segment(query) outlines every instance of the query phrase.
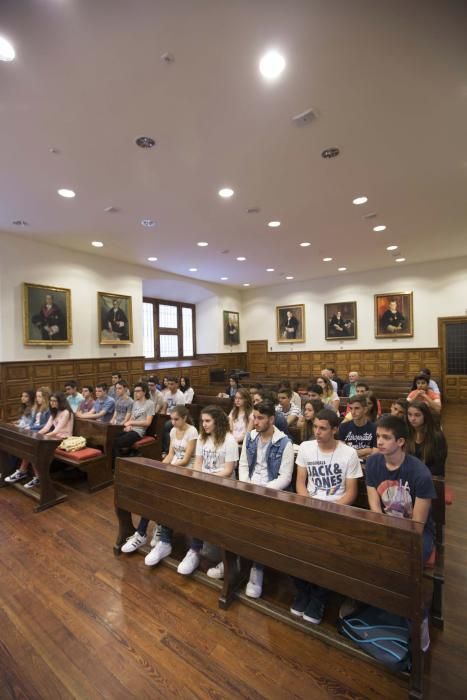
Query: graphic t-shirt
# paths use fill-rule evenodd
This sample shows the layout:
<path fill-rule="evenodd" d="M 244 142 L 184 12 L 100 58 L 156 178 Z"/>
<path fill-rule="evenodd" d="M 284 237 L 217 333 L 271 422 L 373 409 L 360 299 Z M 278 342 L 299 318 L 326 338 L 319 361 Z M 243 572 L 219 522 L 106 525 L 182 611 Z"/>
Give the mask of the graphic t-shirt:
<path fill-rule="evenodd" d="M 420 460 L 408 454 L 397 470 L 387 470 L 384 454 L 375 454 L 368 458 L 366 466 L 366 486 L 374 487 L 380 496 L 383 512 L 389 515 L 402 518 L 412 518 L 414 502 L 416 498 L 433 499 L 437 497 L 430 471 Z M 433 532 L 434 528 L 431 513 L 424 528 Z"/>
<path fill-rule="evenodd" d="M 168 389 L 162 392 L 164 399 L 167 404 L 166 412 L 169 416 L 171 412 L 175 407 L 177 405 L 184 405 L 185 401 L 184 394 L 178 389 L 174 394 Z"/>
<path fill-rule="evenodd" d="M 149 416 L 155 416 L 155 407 L 153 402 L 149 399 L 144 399 L 140 401 L 134 401 L 132 407 L 130 420 L 141 421 L 145 419 Z M 131 430 L 137 433 L 142 437 L 143 437 L 147 429 L 142 426 L 131 426 Z"/>
<path fill-rule="evenodd" d="M 126 395 L 115 398 L 115 404 L 116 424 L 118 425 L 123 424 L 126 415 L 131 409 L 133 405 L 133 399 Z"/>
<path fill-rule="evenodd" d="M 340 424 L 339 433 L 339 439 L 357 450 L 376 447 L 376 428 L 374 423 L 368 422 L 362 426 L 357 426 L 352 419 L 351 421 Z"/>
<path fill-rule="evenodd" d="M 204 472 L 214 474 L 224 469 L 225 463 L 233 462 L 237 462 L 239 458 L 239 448 L 235 439 L 231 433 L 227 433 L 224 443 L 219 446 L 215 446 L 212 438 L 210 437 L 204 442 L 198 439 L 195 455 L 203 457 L 202 470 Z M 234 478 L 234 471 L 231 476 Z"/>
<path fill-rule="evenodd" d="M 346 488 L 346 479 L 354 479 L 362 476 L 362 470 L 356 450 L 342 442 L 338 442 L 333 452 L 321 452 L 317 440 L 303 442 L 299 448 L 296 460 L 297 466 L 307 468 L 307 489 L 310 496 L 322 500 L 337 501 L 344 495 Z"/>
<path fill-rule="evenodd" d="M 184 433 L 182 438 L 178 439 L 176 436 L 176 427 L 172 428 L 170 432 L 170 444 L 174 451 L 174 460 L 179 461 L 184 459 L 186 450 L 190 442 L 190 441 L 198 439 L 198 431 L 194 426 L 190 425 Z M 194 452 L 191 461 L 187 466 L 192 466 L 194 459 Z"/>

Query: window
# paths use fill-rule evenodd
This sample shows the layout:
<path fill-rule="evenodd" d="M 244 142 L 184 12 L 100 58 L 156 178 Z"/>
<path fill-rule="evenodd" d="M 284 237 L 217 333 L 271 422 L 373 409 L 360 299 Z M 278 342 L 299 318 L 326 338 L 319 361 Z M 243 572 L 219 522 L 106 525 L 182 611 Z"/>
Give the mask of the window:
<path fill-rule="evenodd" d="M 143 351 L 146 358 L 160 360 L 189 358 L 194 357 L 196 351 L 195 342 L 195 309 L 194 305 L 164 300 L 145 298 L 143 302 Z"/>

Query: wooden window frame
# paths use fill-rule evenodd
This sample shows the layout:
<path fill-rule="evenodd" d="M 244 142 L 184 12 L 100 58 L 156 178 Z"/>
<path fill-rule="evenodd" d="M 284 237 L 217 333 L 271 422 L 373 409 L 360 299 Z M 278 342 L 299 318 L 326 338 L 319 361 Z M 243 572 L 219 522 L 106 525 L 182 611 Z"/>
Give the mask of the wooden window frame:
<path fill-rule="evenodd" d="M 153 304 L 154 346 L 155 358 L 146 358 L 147 361 L 153 360 L 158 362 L 175 360 L 180 361 L 192 359 L 196 359 L 196 308 L 194 304 L 163 299 L 143 297 L 143 302 Z M 182 309 L 187 308 L 192 311 L 193 329 L 193 355 L 183 355 L 183 330 Z M 160 342 L 159 338 L 161 333 L 164 335 L 174 335 L 178 337 L 179 356 L 174 356 L 161 358 L 160 353 Z M 177 308 L 177 328 L 167 328 L 159 326 L 159 304 L 173 306 Z"/>

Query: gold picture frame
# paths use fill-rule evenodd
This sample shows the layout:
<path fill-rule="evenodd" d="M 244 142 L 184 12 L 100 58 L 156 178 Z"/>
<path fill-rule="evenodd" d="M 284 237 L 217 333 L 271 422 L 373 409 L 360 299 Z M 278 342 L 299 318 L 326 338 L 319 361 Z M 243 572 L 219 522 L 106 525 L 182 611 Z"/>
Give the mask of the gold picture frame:
<path fill-rule="evenodd" d="M 278 343 L 298 343 L 305 342 L 305 304 L 295 304 L 297 305 L 276 306 L 276 334 Z"/>
<path fill-rule="evenodd" d="M 398 292 L 394 293 L 375 294 L 374 298 L 375 308 L 375 337 L 387 339 L 390 338 L 398 338 L 413 337 L 414 333 L 413 310 L 413 292 Z"/>
<path fill-rule="evenodd" d="M 224 345 L 236 345 L 240 344 L 240 335 L 239 312 L 225 311 L 224 309 L 223 314 L 223 323 Z"/>
<path fill-rule="evenodd" d="M 23 341 L 25 345 L 54 346 L 72 345 L 71 291 L 70 289 L 46 285 L 27 283 L 23 283 Z"/>
<path fill-rule="evenodd" d="M 124 345 L 131 344 L 133 340 L 132 297 L 127 295 L 101 292 L 97 292 L 98 318 L 98 336 L 100 345 Z"/>
<path fill-rule="evenodd" d="M 357 339 L 357 301 L 350 302 L 328 303 L 324 305 L 325 323 L 325 340 L 329 341 L 340 340 L 352 340 Z"/>

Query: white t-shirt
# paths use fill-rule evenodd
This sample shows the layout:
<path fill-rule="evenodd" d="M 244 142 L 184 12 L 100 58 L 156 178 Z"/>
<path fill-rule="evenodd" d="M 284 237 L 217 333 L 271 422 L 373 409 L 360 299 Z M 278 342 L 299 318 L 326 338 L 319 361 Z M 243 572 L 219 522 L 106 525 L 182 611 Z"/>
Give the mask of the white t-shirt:
<path fill-rule="evenodd" d="M 251 478 L 251 483 L 259 485 L 267 486 L 269 481 L 269 477 L 267 465 L 266 454 L 271 441 L 263 442 L 260 435 L 258 441 L 257 448 L 256 463 Z"/>
<path fill-rule="evenodd" d="M 244 412 L 234 419 L 231 413 L 229 417 L 231 419 L 232 433 L 236 440 L 239 441 L 245 437 L 247 425 L 245 420 L 246 416 Z"/>
<path fill-rule="evenodd" d="M 169 415 L 176 405 L 185 405 L 185 398 L 183 393 L 179 389 L 173 394 L 168 388 L 162 392 L 164 399 L 167 404 L 166 414 Z"/>
<path fill-rule="evenodd" d="M 189 388 L 184 391 L 186 392 L 183 392 L 185 401 L 185 405 L 190 404 L 193 402 L 194 395 L 194 391 L 192 387 L 189 387 Z"/>
<path fill-rule="evenodd" d="M 307 489 L 310 496 L 321 500 L 336 501 L 344 495 L 346 488 L 346 480 L 362 477 L 362 471 L 358 455 L 355 449 L 339 441 L 333 452 L 323 452 L 319 449 L 317 440 L 303 442 L 299 448 L 296 460 L 297 466 L 306 468 L 308 477 L 307 482 Z"/>
<path fill-rule="evenodd" d="M 226 463 L 233 462 L 237 462 L 239 458 L 239 450 L 237 442 L 231 433 L 227 433 L 224 443 L 219 446 L 215 446 L 212 438 L 209 435 L 205 443 L 198 439 L 195 453 L 197 457 L 201 455 L 203 459 L 202 468 L 202 472 L 214 474 L 224 469 Z M 234 478 L 234 471 L 231 476 Z"/>
<path fill-rule="evenodd" d="M 190 442 L 198 438 L 198 431 L 194 426 L 190 425 L 184 433 L 182 439 L 177 439 L 176 434 L 176 429 L 174 426 L 170 432 L 170 444 L 174 451 L 174 461 L 179 461 L 184 459 L 186 450 Z M 187 466 L 192 466 L 194 459 L 194 452 L 192 458 Z"/>

